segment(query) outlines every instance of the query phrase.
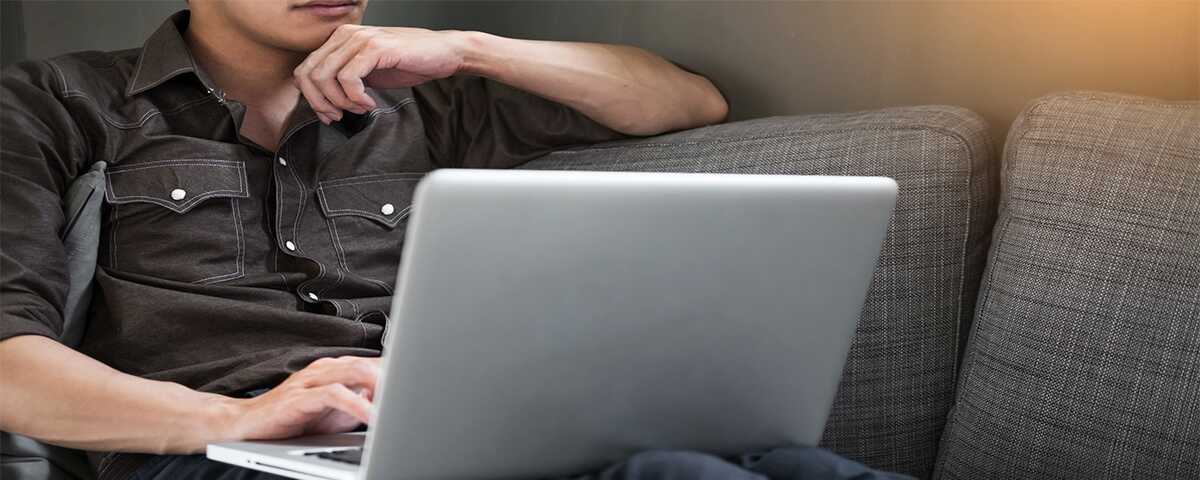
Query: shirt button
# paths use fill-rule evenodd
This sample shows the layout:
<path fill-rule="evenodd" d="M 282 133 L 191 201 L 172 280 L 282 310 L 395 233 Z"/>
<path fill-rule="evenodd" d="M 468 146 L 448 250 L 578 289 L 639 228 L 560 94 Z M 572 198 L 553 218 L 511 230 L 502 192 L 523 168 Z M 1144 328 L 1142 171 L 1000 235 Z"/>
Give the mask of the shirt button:
<path fill-rule="evenodd" d="M 295 251 L 296 249 L 296 245 L 291 241 L 286 241 L 285 243 L 285 247 L 290 251 Z"/>
<path fill-rule="evenodd" d="M 175 189 L 170 192 L 171 198 L 176 201 L 183 200 L 186 196 L 186 191 L 182 189 Z"/>
<path fill-rule="evenodd" d="M 278 163 L 282 166 L 287 166 L 287 162 L 285 158 L 281 156 L 279 157 L 278 158 Z"/>
<path fill-rule="evenodd" d="M 393 205 L 389 203 L 387 204 L 382 205 L 381 210 L 382 214 L 385 215 L 391 215 L 393 214 L 395 210 Z"/>
<path fill-rule="evenodd" d="M 319 298 L 315 293 L 311 293 L 311 292 L 307 294 L 308 298 L 309 298 L 313 301 L 317 301 L 320 299 Z"/>

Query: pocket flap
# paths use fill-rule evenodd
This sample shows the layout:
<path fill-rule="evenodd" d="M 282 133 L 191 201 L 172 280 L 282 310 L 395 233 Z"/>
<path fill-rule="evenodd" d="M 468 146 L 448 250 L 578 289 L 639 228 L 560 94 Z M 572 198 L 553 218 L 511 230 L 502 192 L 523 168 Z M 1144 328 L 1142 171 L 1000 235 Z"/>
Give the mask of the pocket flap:
<path fill-rule="evenodd" d="M 236 161 L 200 159 L 147 162 L 109 168 L 105 175 L 107 185 L 106 198 L 110 203 L 117 204 L 140 202 L 154 203 L 179 213 L 185 213 L 200 202 L 212 198 L 245 198 L 249 196 L 244 165 Z"/>
<path fill-rule="evenodd" d="M 425 173 L 397 173 L 391 174 L 368 175 L 320 182 L 317 191 L 321 206 L 327 217 L 356 216 L 372 219 L 389 227 L 394 227 L 407 216 L 411 208 L 413 194 L 417 184 Z"/>

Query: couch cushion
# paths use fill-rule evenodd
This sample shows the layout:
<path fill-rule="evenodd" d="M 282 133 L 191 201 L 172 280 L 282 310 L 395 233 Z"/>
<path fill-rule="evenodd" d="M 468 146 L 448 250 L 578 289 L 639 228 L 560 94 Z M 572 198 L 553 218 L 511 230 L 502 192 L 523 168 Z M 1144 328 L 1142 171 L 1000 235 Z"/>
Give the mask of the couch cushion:
<path fill-rule="evenodd" d="M 993 219 L 994 193 L 991 154 L 984 121 L 970 112 L 956 107 L 931 106 L 846 114 L 770 118 L 708 127 L 648 139 L 624 141 L 552 153 L 525 166 L 538 169 L 563 169 L 849 175 L 880 175 L 896 178 L 900 188 L 898 203 L 822 443 L 835 451 L 879 468 L 925 476 L 932 470 L 938 440 L 953 394 L 962 320 L 970 317 Z"/>
<path fill-rule="evenodd" d="M 1082 92 L 1047 96 L 1033 103 L 1011 129 L 1005 154 L 1001 210 L 973 330 L 964 359 L 958 397 L 946 429 L 938 465 L 939 478 L 1124 478 L 1149 479 L 1200 478 L 1200 103 L 1172 103 L 1128 96 Z"/>
<path fill-rule="evenodd" d="M 85 480 L 93 478 L 93 473 L 83 453 L 78 451 L 41 443 L 27 437 L 7 432 L 0 432 L 0 443 L 3 447 L 3 451 L 0 455 L 0 479 L 39 480 Z"/>

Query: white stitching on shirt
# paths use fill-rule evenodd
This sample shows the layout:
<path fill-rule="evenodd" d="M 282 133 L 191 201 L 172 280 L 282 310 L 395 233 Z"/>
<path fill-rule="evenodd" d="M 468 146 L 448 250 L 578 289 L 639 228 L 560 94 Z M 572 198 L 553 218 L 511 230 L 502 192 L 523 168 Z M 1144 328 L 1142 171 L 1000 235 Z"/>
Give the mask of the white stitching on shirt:
<path fill-rule="evenodd" d="M 185 213 L 201 202 L 214 197 L 231 195 L 242 198 L 249 197 L 245 166 L 240 162 L 213 160 L 166 160 L 137 164 L 126 168 L 110 171 L 105 173 L 106 191 L 106 199 L 112 204 L 128 203 L 132 201 L 140 200 L 159 205 L 179 213 Z M 113 185 L 112 177 L 127 172 L 179 166 L 195 166 L 225 168 L 233 168 L 238 176 L 239 190 L 211 190 L 195 196 L 182 203 L 178 203 L 157 197 L 138 195 L 119 195 Z"/>
<path fill-rule="evenodd" d="M 177 166 L 194 166 L 244 169 L 244 162 L 235 161 L 198 158 L 196 159 L 186 159 L 164 160 L 145 162 L 140 162 L 132 165 L 121 167 L 115 167 L 107 172 L 111 175 L 140 170 Z"/>
<path fill-rule="evenodd" d="M 115 204 L 111 204 L 110 213 L 109 212 L 111 228 L 110 234 L 109 257 L 109 267 L 115 270 L 117 267 L 116 261 L 117 257 L 116 252 L 117 236 L 117 232 L 119 224 L 119 205 Z"/>
<path fill-rule="evenodd" d="M 209 284 L 237 279 L 245 276 L 244 260 L 245 252 L 245 240 L 239 201 L 237 198 L 231 198 L 230 203 L 233 213 L 238 249 L 235 271 L 229 274 L 217 275 L 192 282 L 200 284 Z"/>
<path fill-rule="evenodd" d="M 123 130 L 130 130 L 142 127 L 152 118 L 159 115 L 165 116 L 181 112 L 197 105 L 211 101 L 213 97 L 207 96 L 186 102 L 166 111 L 160 110 L 151 110 L 145 113 L 134 123 L 118 121 L 107 114 L 101 107 L 100 103 L 84 92 L 77 90 L 65 90 L 63 99 L 77 98 L 90 102 L 96 106 L 95 113 L 108 124 L 115 128 Z"/>
<path fill-rule="evenodd" d="M 307 195 L 307 190 L 295 172 L 294 168 L 287 169 L 301 190 L 301 194 L 299 200 L 300 207 L 297 212 L 295 221 L 293 225 L 293 239 L 298 238 L 298 227 L 305 205 L 304 199 Z M 314 278 L 303 282 L 297 286 L 297 292 L 302 291 L 308 285 L 323 279 L 326 274 L 327 270 L 323 263 L 311 257 L 302 255 L 303 247 L 299 244 L 297 244 L 296 256 L 306 259 L 316 264 L 319 269 L 318 275 Z M 288 145 L 287 157 L 291 157 L 291 149 Z M 318 296 L 319 300 L 316 302 L 325 301 Z M 277 188 L 277 195 L 280 189 Z"/>
<path fill-rule="evenodd" d="M 293 224 L 293 234 L 292 236 L 293 240 L 298 239 L 298 229 L 306 203 L 304 200 L 307 195 L 307 189 L 297 175 L 294 168 L 287 169 L 293 178 L 300 190 L 299 207 L 296 214 L 295 220 Z M 289 148 L 289 157 L 291 156 Z"/>
<path fill-rule="evenodd" d="M 405 174 L 370 175 L 363 177 L 355 177 L 347 179 L 320 182 L 317 191 L 318 200 L 323 209 L 328 216 L 355 215 L 377 220 L 390 227 L 394 227 L 407 217 L 412 207 L 411 203 L 399 212 L 389 217 L 378 214 L 370 210 L 350 208 L 343 208 L 335 209 L 330 206 L 327 199 L 328 195 L 326 192 L 329 187 L 339 188 L 363 184 L 397 182 L 403 183 L 425 174 Z M 360 180 L 369 177 L 392 177 L 383 179 L 365 180 Z"/>
<path fill-rule="evenodd" d="M 401 173 L 365 175 L 346 178 L 321 181 L 318 183 L 322 187 L 334 187 L 372 183 L 403 180 L 420 179 L 427 174 L 418 172 L 403 172 Z"/>
<path fill-rule="evenodd" d="M 145 56 L 140 54 L 138 56 L 138 61 L 133 74 L 130 78 L 135 79 L 139 78 L 143 65 Z M 126 90 L 126 95 L 132 95 L 133 89 L 133 83 L 130 83 Z"/>
<path fill-rule="evenodd" d="M 340 240 L 340 235 L 337 229 L 335 220 L 326 218 L 326 223 L 331 234 L 331 239 L 334 244 L 335 250 L 340 266 L 348 273 L 354 273 L 348 265 L 344 249 Z M 392 288 L 385 283 L 362 274 L 355 274 L 366 280 L 379 286 L 389 295 L 393 293 Z"/>

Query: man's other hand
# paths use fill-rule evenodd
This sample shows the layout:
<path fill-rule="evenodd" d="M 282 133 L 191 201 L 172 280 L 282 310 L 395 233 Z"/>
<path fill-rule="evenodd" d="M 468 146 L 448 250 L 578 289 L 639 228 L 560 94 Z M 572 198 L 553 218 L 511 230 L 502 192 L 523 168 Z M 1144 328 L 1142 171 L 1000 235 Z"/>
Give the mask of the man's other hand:
<path fill-rule="evenodd" d="M 302 93 L 321 121 L 327 124 L 340 119 L 344 110 L 362 114 L 376 107 L 374 100 L 366 94 L 365 85 L 377 88 L 397 88 L 413 86 L 454 75 L 463 65 L 464 55 L 455 36 L 458 32 L 399 27 L 379 27 L 348 24 L 338 27 L 321 47 L 311 53 L 294 71 L 296 82 Z"/>
<path fill-rule="evenodd" d="M 281 384 L 260 396 L 248 399 L 231 399 L 227 426 L 230 438 L 253 440 L 283 439 L 304 435 L 340 433 L 350 431 L 369 420 L 371 401 L 374 395 L 381 365 L 379 358 L 345 356 L 336 358 L 322 358 L 290 376 Z"/>

